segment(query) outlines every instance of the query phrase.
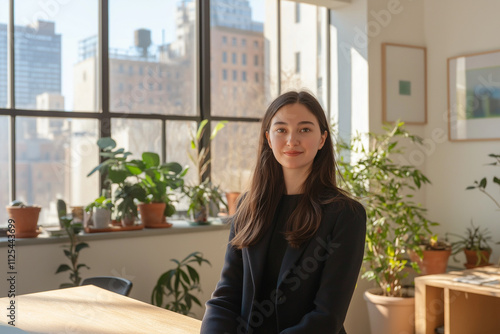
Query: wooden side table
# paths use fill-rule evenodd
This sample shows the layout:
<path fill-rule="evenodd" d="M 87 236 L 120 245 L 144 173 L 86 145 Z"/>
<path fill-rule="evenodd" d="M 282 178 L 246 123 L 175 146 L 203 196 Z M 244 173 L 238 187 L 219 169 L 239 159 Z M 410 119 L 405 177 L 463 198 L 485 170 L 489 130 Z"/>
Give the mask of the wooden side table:
<path fill-rule="evenodd" d="M 415 310 L 416 334 L 434 334 L 435 328 L 444 325 L 445 334 L 500 334 L 500 283 L 489 285 L 479 285 L 453 281 L 454 278 L 467 275 L 489 276 L 500 281 L 500 269 L 497 265 L 443 274 L 422 276 L 415 279 Z"/>

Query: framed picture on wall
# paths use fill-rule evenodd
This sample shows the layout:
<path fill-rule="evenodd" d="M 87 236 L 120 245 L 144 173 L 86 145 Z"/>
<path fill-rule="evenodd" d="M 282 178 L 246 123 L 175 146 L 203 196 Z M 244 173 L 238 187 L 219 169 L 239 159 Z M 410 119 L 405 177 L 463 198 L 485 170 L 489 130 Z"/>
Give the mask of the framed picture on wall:
<path fill-rule="evenodd" d="M 426 60 L 426 48 L 424 47 L 389 43 L 382 43 L 382 66 L 383 122 L 395 122 L 399 120 L 409 124 L 422 125 L 427 123 Z"/>
<path fill-rule="evenodd" d="M 492 140 L 500 140 L 500 50 L 479 53 L 448 58 L 448 131 L 450 141 L 469 141 Z"/>

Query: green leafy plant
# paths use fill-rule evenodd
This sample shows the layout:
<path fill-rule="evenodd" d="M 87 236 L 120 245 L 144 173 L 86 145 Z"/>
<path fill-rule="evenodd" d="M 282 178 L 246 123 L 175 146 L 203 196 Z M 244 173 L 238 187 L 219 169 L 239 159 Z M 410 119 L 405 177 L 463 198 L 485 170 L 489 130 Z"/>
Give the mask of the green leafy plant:
<path fill-rule="evenodd" d="M 499 209 L 500 209 L 500 202 L 493 197 L 486 189 L 488 185 L 488 181 L 487 177 L 483 177 L 480 181 L 474 181 L 474 185 L 470 186 L 469 186 L 465 189 L 468 190 L 476 189 L 483 193 L 492 200 Z M 487 164 L 489 165 L 494 166 L 500 166 L 500 154 L 489 154 L 488 156 L 494 159 L 495 161 L 491 163 Z M 494 176 L 492 180 L 492 181 L 500 187 L 500 178 L 495 176 Z"/>
<path fill-rule="evenodd" d="M 201 306 L 199 299 L 191 291 L 201 291 L 200 284 L 200 277 L 197 271 L 191 264 L 197 263 L 200 267 L 204 263 L 211 265 L 209 261 L 204 258 L 201 252 L 193 252 L 181 261 L 174 259 L 170 260 L 175 263 L 176 267 L 169 270 L 160 276 L 153 290 L 151 300 L 152 304 L 176 312 L 186 315 L 190 314 L 193 303 Z M 164 305 L 164 297 L 170 300 Z"/>
<path fill-rule="evenodd" d="M 477 261 L 476 265 L 478 265 L 482 260 L 486 262 L 488 261 L 483 251 L 491 252 L 491 248 L 489 244 L 492 238 L 491 233 L 488 229 L 474 226 L 473 222 L 471 220 L 471 227 L 466 228 L 465 233 L 461 235 L 453 233 L 448 233 L 447 236 L 452 236 L 458 239 L 451 243 L 452 247 L 452 254 L 455 260 L 457 260 L 455 256 L 464 250 L 471 250 L 476 252 L 477 257 Z"/>
<path fill-rule="evenodd" d="M 98 208 L 111 210 L 114 208 L 114 204 L 113 204 L 111 199 L 107 198 L 103 195 L 94 200 L 94 201 L 85 207 L 85 211 L 87 212 L 91 212 L 94 208 Z"/>
<path fill-rule="evenodd" d="M 184 182 L 183 179 L 188 169 L 183 169 L 181 165 L 175 162 L 161 164 L 159 155 L 153 152 L 143 152 L 140 159 L 130 159 L 131 153 L 122 148 L 116 148 L 116 142 L 110 137 L 98 139 L 97 144 L 102 151 L 100 155 L 107 159 L 92 170 L 87 176 L 89 176 L 98 171 L 104 176 L 106 188 L 110 191 L 112 184 L 118 185 L 113 197 L 118 201 L 118 209 L 121 216 L 132 213 L 137 214 L 137 208 L 135 200 L 145 203 L 166 203 L 165 216 L 171 216 L 175 211 L 173 204 L 175 200 L 169 192 L 169 189 L 176 189 L 183 186 Z M 139 185 L 144 191 L 139 190 Z"/>
<path fill-rule="evenodd" d="M 115 198 L 118 203 L 116 207 L 117 216 L 117 220 L 127 219 L 127 218 L 131 219 L 138 216 L 137 205 L 135 202 L 135 200 L 143 202 L 146 200 L 146 191 L 138 184 L 130 184 L 124 181 L 124 184 L 115 191 Z"/>
<path fill-rule="evenodd" d="M 188 210 L 188 214 L 196 214 L 196 212 L 207 210 L 210 210 L 210 204 L 215 204 L 213 205 L 219 206 L 220 204 L 224 205 L 227 210 L 227 205 L 223 199 L 220 191 L 218 186 L 213 186 L 209 180 L 204 180 L 201 184 L 193 186 L 185 187 L 184 191 L 186 195 L 190 198 L 190 204 Z M 207 216 L 209 212 L 205 212 L 205 222 Z"/>
<path fill-rule="evenodd" d="M 209 147 L 204 147 L 200 149 L 200 145 L 208 120 L 203 120 L 200 124 L 195 134 L 191 132 L 190 150 L 188 150 L 188 156 L 195 166 L 198 174 L 198 183 L 193 185 L 187 185 L 183 187 L 183 192 L 190 200 L 188 213 L 198 217 L 194 220 L 201 222 L 206 222 L 209 212 L 206 212 L 206 208 L 211 204 L 218 207 L 222 204 L 227 208 L 227 204 L 222 197 L 222 193 L 218 186 L 215 185 L 208 179 L 203 180 L 203 176 L 206 172 L 209 166 L 211 161 L 208 157 L 209 151 Z M 217 123 L 209 138 L 210 141 L 214 139 L 218 132 L 223 129 L 227 121 L 222 121 Z"/>
<path fill-rule="evenodd" d="M 404 123 L 399 123 L 393 128 L 386 128 L 386 132 L 380 135 L 371 134 L 367 136 L 357 135 L 348 143 L 343 142 L 340 138 L 336 141 L 337 152 L 348 151 L 356 158 L 356 162 L 352 164 L 342 158 L 338 159 L 339 167 L 345 188 L 362 201 L 367 213 L 367 223 L 366 246 L 364 261 L 366 265 L 364 269 L 363 278 L 375 281 L 385 296 L 402 296 L 402 281 L 408 274 L 404 270 L 409 263 L 407 253 L 411 250 L 421 254 L 419 246 L 421 234 L 431 234 L 430 227 L 438 224 L 427 220 L 425 216 L 426 209 L 412 201 L 413 193 L 423 185 L 430 183 L 429 179 L 418 169 L 414 166 L 395 162 L 395 158 L 404 153 L 401 143 L 402 139 L 409 143 L 420 144 L 421 139 L 408 133 L 404 128 Z M 418 264 L 411 262 L 414 269 L 419 271 Z"/>
<path fill-rule="evenodd" d="M 81 281 L 80 269 L 84 268 L 91 269 L 86 265 L 78 262 L 78 258 L 81 250 L 90 246 L 86 243 L 78 241 L 77 235 L 82 229 L 83 227 L 81 223 L 75 224 L 72 223 L 72 217 L 68 216 L 63 216 L 61 219 L 63 223 L 65 230 L 71 244 L 64 246 L 64 255 L 70 260 L 70 265 L 66 264 L 62 264 L 57 268 L 56 274 L 69 271 L 70 272 L 69 276 L 71 283 L 64 283 L 60 285 L 60 288 L 63 288 L 79 286 Z"/>

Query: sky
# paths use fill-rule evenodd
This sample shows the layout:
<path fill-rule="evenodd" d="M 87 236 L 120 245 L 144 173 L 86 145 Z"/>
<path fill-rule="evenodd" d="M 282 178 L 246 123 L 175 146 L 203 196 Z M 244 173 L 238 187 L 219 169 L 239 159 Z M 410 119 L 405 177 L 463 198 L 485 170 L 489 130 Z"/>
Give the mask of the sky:
<path fill-rule="evenodd" d="M 98 33 L 98 0 L 15 0 L 15 25 L 29 25 L 40 19 L 55 22 L 56 33 L 62 35 L 62 93 L 65 98 L 66 109 L 71 110 L 73 106 L 72 98 L 73 92 L 73 66 L 78 60 L 78 41 Z M 110 48 L 131 49 L 134 44 L 134 30 L 144 28 L 151 30 L 152 36 L 152 43 L 158 45 L 162 43 L 162 38 L 167 43 L 175 39 L 175 10 L 178 0 L 109 0 L 110 25 L 109 30 L 109 42 Z M 254 20 L 263 22 L 265 17 L 265 0 L 249 0 L 252 10 L 252 16 Z M 0 0 L 0 23 L 7 23 L 8 17 L 8 0 Z"/>

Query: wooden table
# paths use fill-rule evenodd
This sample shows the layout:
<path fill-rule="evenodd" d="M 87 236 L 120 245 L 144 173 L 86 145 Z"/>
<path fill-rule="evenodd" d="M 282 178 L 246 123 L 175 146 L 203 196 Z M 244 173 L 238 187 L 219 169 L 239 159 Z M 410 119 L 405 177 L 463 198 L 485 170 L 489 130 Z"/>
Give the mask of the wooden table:
<path fill-rule="evenodd" d="M 434 329 L 444 324 L 445 334 L 500 334 L 500 283 L 487 286 L 456 282 L 452 279 L 457 277 L 471 274 L 493 278 L 500 280 L 500 268 L 491 266 L 443 274 L 422 276 L 415 279 L 415 308 L 416 334 L 434 334 Z"/>
<path fill-rule="evenodd" d="M 137 333 L 200 334 L 201 321 L 142 302 L 90 285 L 77 287 L 16 296 L 16 327 L 26 331 L 40 333 Z M 10 300 L 9 298 L 0 298 L 0 307 L 3 311 L 0 322 L 6 323 L 10 320 L 5 316 Z"/>

